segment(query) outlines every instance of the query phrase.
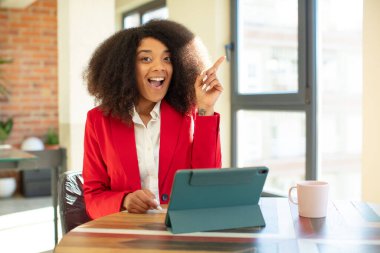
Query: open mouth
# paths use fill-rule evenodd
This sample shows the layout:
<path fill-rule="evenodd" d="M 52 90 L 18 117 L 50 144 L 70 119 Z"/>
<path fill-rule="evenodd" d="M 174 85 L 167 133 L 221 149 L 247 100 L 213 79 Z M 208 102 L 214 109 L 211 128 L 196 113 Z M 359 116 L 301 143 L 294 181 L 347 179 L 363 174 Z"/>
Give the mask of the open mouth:
<path fill-rule="evenodd" d="M 152 78 L 148 78 L 148 82 L 154 87 L 158 87 L 162 86 L 165 80 L 165 78 L 163 77 L 150 77 Z"/>

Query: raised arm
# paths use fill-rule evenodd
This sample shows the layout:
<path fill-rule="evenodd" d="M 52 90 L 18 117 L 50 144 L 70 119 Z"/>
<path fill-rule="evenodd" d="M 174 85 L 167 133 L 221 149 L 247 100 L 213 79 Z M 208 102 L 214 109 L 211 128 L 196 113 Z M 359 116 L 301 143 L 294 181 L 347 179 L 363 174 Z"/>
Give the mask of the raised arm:
<path fill-rule="evenodd" d="M 194 117 L 194 134 L 192 156 L 192 168 L 221 168 L 221 157 L 220 134 L 219 123 L 220 125 L 220 115 L 214 112 L 214 107 L 217 100 L 224 89 L 217 76 L 217 71 L 219 67 L 225 59 L 225 56 L 222 56 L 214 63 L 212 67 L 202 73 L 198 76 L 194 85 L 196 93 L 197 107 L 197 113 Z"/>

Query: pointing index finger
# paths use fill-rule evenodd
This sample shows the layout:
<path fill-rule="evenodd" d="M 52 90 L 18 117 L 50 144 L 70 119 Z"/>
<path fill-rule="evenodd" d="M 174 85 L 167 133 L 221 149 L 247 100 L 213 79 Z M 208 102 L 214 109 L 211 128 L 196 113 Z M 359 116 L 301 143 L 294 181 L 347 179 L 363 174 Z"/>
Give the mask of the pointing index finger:
<path fill-rule="evenodd" d="M 221 57 L 214 63 L 212 69 L 213 67 L 216 71 L 218 69 L 221 64 L 222 63 L 223 63 L 226 57 L 224 56 Z"/>

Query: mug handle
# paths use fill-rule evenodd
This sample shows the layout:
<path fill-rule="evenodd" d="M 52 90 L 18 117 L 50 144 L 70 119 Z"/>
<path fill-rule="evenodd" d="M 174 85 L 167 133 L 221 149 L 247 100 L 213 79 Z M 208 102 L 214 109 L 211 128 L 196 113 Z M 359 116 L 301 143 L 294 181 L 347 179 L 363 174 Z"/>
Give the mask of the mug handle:
<path fill-rule="evenodd" d="M 298 187 L 294 186 L 290 188 L 288 194 L 288 195 L 290 202 L 291 202 L 296 205 L 298 205 L 298 201 L 297 203 L 292 197 L 292 194 L 291 194 L 294 188 L 295 189 L 297 190 L 297 188 Z"/>

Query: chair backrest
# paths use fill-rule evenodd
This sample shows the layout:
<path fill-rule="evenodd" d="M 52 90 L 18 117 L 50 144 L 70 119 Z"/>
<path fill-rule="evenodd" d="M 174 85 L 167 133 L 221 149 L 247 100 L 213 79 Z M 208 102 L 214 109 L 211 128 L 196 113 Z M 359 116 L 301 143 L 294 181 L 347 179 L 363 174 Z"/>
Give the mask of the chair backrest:
<path fill-rule="evenodd" d="M 90 219 L 86 212 L 85 204 L 83 194 L 83 179 L 81 171 L 66 171 L 60 175 L 59 181 L 58 192 L 58 199 L 62 229 L 62 234 L 65 234 L 74 228 L 92 219 Z"/>

